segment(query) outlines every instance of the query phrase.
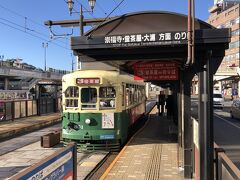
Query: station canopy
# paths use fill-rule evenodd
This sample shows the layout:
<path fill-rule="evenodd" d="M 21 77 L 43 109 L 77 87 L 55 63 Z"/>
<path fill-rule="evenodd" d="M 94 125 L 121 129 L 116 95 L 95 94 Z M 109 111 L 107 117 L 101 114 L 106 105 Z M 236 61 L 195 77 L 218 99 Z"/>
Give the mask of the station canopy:
<path fill-rule="evenodd" d="M 113 66 L 120 68 L 120 70 L 133 74 L 134 66 L 145 63 L 168 62 L 175 62 L 181 66 L 183 66 L 187 60 L 187 16 L 181 14 L 159 11 L 148 11 L 146 12 L 142 12 L 127 14 L 113 18 L 98 25 L 84 34 L 84 36 L 72 37 L 71 40 L 71 47 L 75 55 L 78 55 L 83 62 L 89 62 L 100 61 Z M 215 71 L 223 58 L 230 39 L 230 33 L 229 29 L 217 29 L 207 23 L 197 19 L 195 19 L 195 60 L 196 64 L 203 59 L 207 52 L 211 51 L 211 55 L 216 62 Z"/>

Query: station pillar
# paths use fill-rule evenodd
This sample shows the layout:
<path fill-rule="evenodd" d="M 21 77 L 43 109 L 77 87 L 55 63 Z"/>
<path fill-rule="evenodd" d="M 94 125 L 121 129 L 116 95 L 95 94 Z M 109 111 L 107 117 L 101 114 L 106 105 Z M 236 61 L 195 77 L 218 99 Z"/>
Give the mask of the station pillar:
<path fill-rule="evenodd" d="M 199 73 L 199 97 L 198 106 L 199 128 L 199 141 L 200 163 L 200 178 L 201 180 L 205 180 L 214 179 L 213 166 L 213 111 L 213 68 L 212 61 L 215 61 L 211 59 L 210 58 L 210 51 L 209 54 L 207 54 L 205 58 L 207 58 L 207 62 Z"/>
<path fill-rule="evenodd" d="M 193 154 L 192 150 L 193 146 L 192 136 L 193 134 L 192 129 L 191 110 L 191 88 L 192 76 L 190 71 L 186 71 L 188 72 L 184 72 L 184 74 L 189 74 L 183 76 L 183 82 L 181 87 L 182 89 L 182 117 L 183 119 L 182 126 L 184 130 L 183 135 L 183 145 L 184 173 L 184 177 L 187 178 L 192 178 L 193 172 L 193 163 L 192 165 L 193 159 Z"/>

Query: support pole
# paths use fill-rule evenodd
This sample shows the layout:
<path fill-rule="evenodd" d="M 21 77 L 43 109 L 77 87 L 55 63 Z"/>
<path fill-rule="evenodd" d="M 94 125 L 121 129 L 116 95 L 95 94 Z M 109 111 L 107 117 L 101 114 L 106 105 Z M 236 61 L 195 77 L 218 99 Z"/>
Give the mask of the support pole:
<path fill-rule="evenodd" d="M 183 83 L 183 115 L 184 121 L 183 125 L 184 129 L 184 135 L 183 133 L 184 139 L 184 178 L 192 178 L 193 169 L 192 164 L 193 154 L 192 149 L 193 145 L 192 134 L 193 134 L 192 129 L 191 110 L 191 87 L 190 89 L 192 77 L 190 72 L 189 71 L 185 71 L 186 75 L 182 78 L 184 78 Z"/>
<path fill-rule="evenodd" d="M 213 164 L 213 105 L 213 94 L 212 96 L 213 90 L 213 82 L 212 63 L 210 59 L 210 55 L 208 55 L 207 58 L 207 63 L 204 67 L 203 71 L 199 73 L 199 109 L 198 113 L 199 119 L 199 135 L 200 155 L 200 178 L 201 180 L 205 180 L 214 179 L 214 176 L 213 171 L 214 173 Z"/>
<path fill-rule="evenodd" d="M 82 3 L 80 6 L 80 19 L 79 23 L 80 27 L 80 36 L 83 36 L 84 32 L 83 23 L 83 18 L 84 20 L 83 14 Z"/>

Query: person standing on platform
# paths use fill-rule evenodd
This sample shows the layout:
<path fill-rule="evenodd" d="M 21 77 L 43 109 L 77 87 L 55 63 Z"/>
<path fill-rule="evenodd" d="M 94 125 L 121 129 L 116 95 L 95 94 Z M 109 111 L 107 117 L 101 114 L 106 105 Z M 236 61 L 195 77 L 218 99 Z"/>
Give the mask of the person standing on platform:
<path fill-rule="evenodd" d="M 164 112 L 165 99 L 165 95 L 163 91 L 160 91 L 160 93 L 158 97 L 158 105 L 159 115 L 162 116 Z"/>

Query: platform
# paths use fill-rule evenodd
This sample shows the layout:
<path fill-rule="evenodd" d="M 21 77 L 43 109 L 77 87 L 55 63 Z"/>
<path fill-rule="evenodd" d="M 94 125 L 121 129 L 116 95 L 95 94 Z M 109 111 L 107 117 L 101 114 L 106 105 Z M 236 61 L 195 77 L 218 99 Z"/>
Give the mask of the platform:
<path fill-rule="evenodd" d="M 0 121 L 0 142 L 9 138 L 10 138 L 30 132 L 55 124 L 62 121 L 61 120 L 60 113 L 51 113 L 53 114 L 49 114 L 40 116 L 33 116 L 25 118 L 21 118 L 13 121 Z"/>
<path fill-rule="evenodd" d="M 149 116 L 149 121 L 145 125 L 130 141 L 123 149 L 101 178 L 106 180 L 117 179 L 149 179 L 155 180 L 159 179 L 164 180 L 183 180 L 183 171 L 179 168 L 178 163 L 178 152 L 177 133 L 177 129 L 172 120 L 164 116 L 158 117 L 156 106 L 152 111 Z"/>

